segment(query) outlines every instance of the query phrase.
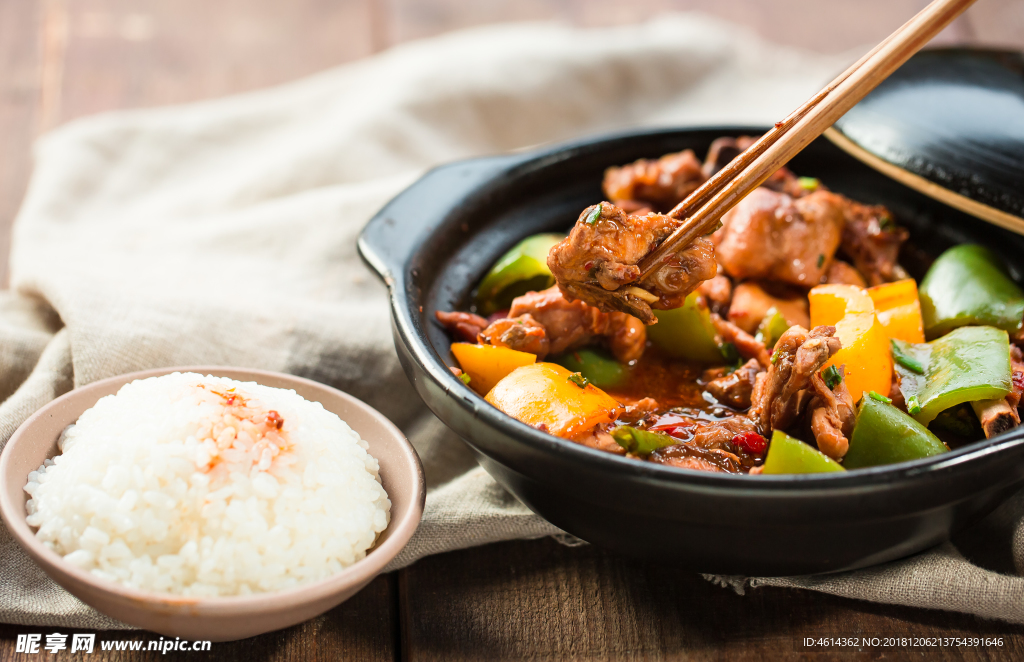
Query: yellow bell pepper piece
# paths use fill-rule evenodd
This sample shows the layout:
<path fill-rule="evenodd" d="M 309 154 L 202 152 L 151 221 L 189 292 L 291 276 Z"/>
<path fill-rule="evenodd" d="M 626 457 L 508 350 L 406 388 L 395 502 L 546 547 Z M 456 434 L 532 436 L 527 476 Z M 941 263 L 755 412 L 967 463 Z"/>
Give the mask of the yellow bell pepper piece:
<path fill-rule="evenodd" d="M 916 282 L 912 279 L 905 279 L 868 288 L 867 292 L 873 302 L 877 317 L 890 338 L 915 343 L 925 342 L 921 309 Z"/>
<path fill-rule="evenodd" d="M 519 367 L 535 363 L 536 355 L 498 346 L 463 343 L 453 343 L 450 348 L 461 368 L 470 378 L 469 386 L 482 395 L 486 394 L 504 377 Z"/>
<path fill-rule="evenodd" d="M 889 395 L 893 371 L 890 342 L 885 330 L 874 313 L 851 313 L 835 323 L 836 335 L 841 341 L 842 347 L 823 367 L 845 365 L 844 379 L 854 401 L 857 402 L 865 391 L 874 391 L 885 396 Z"/>
<path fill-rule="evenodd" d="M 872 299 L 864 289 L 854 285 L 840 284 L 818 285 L 811 289 L 808 295 L 810 312 L 810 323 L 812 328 L 821 325 L 834 326 L 848 314 L 866 313 L 874 311 L 874 305 Z"/>
<path fill-rule="evenodd" d="M 581 387 L 569 378 L 576 374 L 557 364 L 543 362 L 517 368 L 498 382 L 486 396 L 487 401 L 503 412 L 529 425 L 539 428 L 559 437 L 570 439 L 590 430 L 596 425 L 613 421 L 622 410 L 622 406 L 608 394 L 591 384 Z"/>

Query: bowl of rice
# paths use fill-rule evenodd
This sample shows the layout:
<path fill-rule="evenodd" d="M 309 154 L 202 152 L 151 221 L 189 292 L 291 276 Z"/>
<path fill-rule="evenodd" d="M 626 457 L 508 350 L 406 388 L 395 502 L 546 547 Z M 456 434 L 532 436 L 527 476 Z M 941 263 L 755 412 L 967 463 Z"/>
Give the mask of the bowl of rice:
<path fill-rule="evenodd" d="M 227 641 L 253 636 L 299 623 L 333 608 L 363 588 L 401 551 L 419 524 L 425 495 L 422 467 L 412 445 L 388 419 L 364 403 L 331 387 L 290 375 L 236 368 L 198 367 L 151 370 L 103 380 L 72 391 L 43 407 L 14 433 L 0 457 L 0 516 L 24 550 L 60 585 L 87 604 L 120 621 L 165 635 L 197 640 Z"/>

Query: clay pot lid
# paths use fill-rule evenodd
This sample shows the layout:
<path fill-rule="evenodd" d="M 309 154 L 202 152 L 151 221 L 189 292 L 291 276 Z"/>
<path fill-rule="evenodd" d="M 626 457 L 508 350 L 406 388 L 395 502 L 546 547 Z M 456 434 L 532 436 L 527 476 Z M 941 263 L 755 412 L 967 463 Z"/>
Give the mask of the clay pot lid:
<path fill-rule="evenodd" d="M 919 191 L 973 215 L 1024 235 L 1024 52 L 970 48 L 947 48 L 922 51 L 914 56 L 827 131 L 826 136 L 845 151 L 887 175 Z"/>

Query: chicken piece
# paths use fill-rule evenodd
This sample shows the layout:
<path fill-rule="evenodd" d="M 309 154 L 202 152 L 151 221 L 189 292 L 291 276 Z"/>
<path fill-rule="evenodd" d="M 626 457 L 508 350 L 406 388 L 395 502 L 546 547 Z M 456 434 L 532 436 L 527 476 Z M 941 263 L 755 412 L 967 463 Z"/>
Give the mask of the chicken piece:
<path fill-rule="evenodd" d="M 582 301 L 566 299 L 557 286 L 538 292 L 529 292 L 513 300 L 509 312 L 510 319 L 527 315 L 544 328 L 549 345 L 548 350 L 553 355 L 590 344 L 596 340 L 604 341 L 618 361 L 627 363 L 637 359 L 642 355 L 646 342 L 646 328 L 640 320 L 620 312 L 605 313 Z"/>
<path fill-rule="evenodd" d="M 512 349 L 537 355 L 537 360 L 543 360 L 550 351 L 550 342 L 546 327 L 539 323 L 529 314 L 522 314 L 515 317 L 496 320 L 479 333 L 477 337 L 478 342 Z"/>
<path fill-rule="evenodd" d="M 1008 404 L 1015 410 L 1019 407 L 1022 395 L 1024 392 L 1024 353 L 1016 344 L 1010 344 L 1010 352 L 1013 389 L 1007 397 Z"/>
<path fill-rule="evenodd" d="M 825 283 L 830 284 L 845 284 L 852 285 L 863 288 L 867 286 L 865 279 L 853 266 L 841 260 L 834 259 L 825 277 Z"/>
<path fill-rule="evenodd" d="M 828 270 L 843 233 L 845 198 L 826 191 L 819 191 L 798 199 L 760 186 L 723 216 L 723 227 L 712 235 L 718 259 L 729 275 L 738 280 L 755 279 L 778 281 L 807 288 L 819 284 Z"/>
<path fill-rule="evenodd" d="M 727 314 L 733 296 L 733 287 L 731 279 L 724 273 L 724 269 L 719 265 L 717 269 L 717 276 L 703 282 L 697 287 L 697 292 L 704 297 L 710 309 L 721 315 Z"/>
<path fill-rule="evenodd" d="M 627 363 L 637 360 L 641 357 L 646 346 L 646 326 L 641 320 L 622 312 L 607 313 L 608 321 L 605 334 L 605 342 L 612 353 L 620 362 Z"/>
<path fill-rule="evenodd" d="M 617 443 L 610 433 L 612 424 L 601 424 L 573 438 L 572 441 L 594 449 L 619 455 L 626 455 L 625 449 Z"/>
<path fill-rule="evenodd" d="M 737 156 L 756 142 L 757 138 L 749 136 L 741 136 L 736 138 L 724 137 L 718 138 L 711 144 L 702 169 L 704 176 L 708 179 L 722 169 Z M 786 167 L 782 167 L 770 176 L 762 185 L 772 190 L 788 194 L 795 198 L 804 196 L 816 190 L 824 190 L 823 186 L 815 180 L 816 184 L 813 188 L 803 186 L 798 178 Z"/>
<path fill-rule="evenodd" d="M 668 212 L 705 181 L 700 162 L 691 149 L 680 152 L 667 154 L 656 160 L 641 159 L 629 165 L 607 169 L 604 176 L 603 187 L 606 196 L 618 206 L 622 200 L 637 203 L 660 212 Z"/>
<path fill-rule="evenodd" d="M 625 411 L 619 416 L 617 420 L 629 423 L 638 423 L 655 412 L 660 408 L 658 403 L 654 398 L 648 397 L 644 397 L 632 404 L 625 404 Z"/>
<path fill-rule="evenodd" d="M 649 457 L 649 461 L 659 464 L 663 464 L 679 468 L 713 472 L 734 473 L 740 473 L 741 463 L 737 456 L 725 450 L 704 448 L 690 442 L 685 442 L 656 450 Z"/>
<path fill-rule="evenodd" d="M 737 436 L 750 432 L 756 432 L 755 422 L 745 415 L 736 415 L 714 421 L 696 420 L 693 430 L 692 443 L 703 448 L 725 450 L 729 450 L 733 441 Z"/>
<path fill-rule="evenodd" d="M 448 312 L 436 311 L 435 315 L 437 320 L 454 336 L 466 342 L 475 343 L 479 334 L 488 326 L 487 320 L 479 315 L 462 312 Z"/>
<path fill-rule="evenodd" d="M 873 286 L 907 277 L 905 273 L 896 262 L 901 245 L 910 236 L 906 229 L 895 226 L 892 220 L 892 215 L 886 207 L 865 205 L 843 198 L 844 203 L 845 226 L 842 233 L 841 251 L 850 258 L 857 270 L 865 279 L 868 285 Z"/>
<path fill-rule="evenodd" d="M 751 405 L 751 398 L 757 374 L 763 370 L 756 359 L 751 359 L 738 369 L 708 381 L 704 390 L 709 393 L 720 403 L 737 410 L 747 410 Z"/>
<path fill-rule="evenodd" d="M 784 333 L 776 344 L 772 362 L 765 373 L 758 375 L 752 398 L 752 405 L 749 415 L 755 422 L 761 434 L 768 437 L 774 429 L 785 429 L 791 426 L 803 412 L 810 399 L 811 378 L 841 347 L 841 341 L 835 337 L 835 326 L 817 326 L 809 332 L 803 327 L 793 326 Z"/>
<path fill-rule="evenodd" d="M 635 316 L 647 324 L 657 323 L 651 308 L 668 309 L 680 307 L 687 295 L 702 282 L 717 275 L 714 247 L 708 237 L 702 237 L 670 257 L 642 283 L 636 283 L 641 273 L 637 263 L 678 227 L 680 221 L 660 214 L 632 215 L 609 203 L 602 203 L 585 209 L 567 238 L 553 247 L 549 253 L 547 263 L 567 300 L 583 300 L 605 312 L 619 311 Z"/>
<path fill-rule="evenodd" d="M 664 432 L 684 442 L 690 442 L 702 448 L 715 449 L 722 449 L 732 452 L 731 442 L 739 435 L 756 431 L 754 423 L 748 416 L 738 414 L 719 419 L 710 420 L 670 412 L 649 428 L 657 432 Z"/>
<path fill-rule="evenodd" d="M 770 359 L 770 354 L 763 343 L 727 320 L 722 319 L 719 315 L 712 313 L 710 317 L 718 335 L 721 343 L 732 343 L 741 357 L 748 359 L 755 359 L 763 366 L 768 367 Z"/>
<path fill-rule="evenodd" d="M 748 333 L 754 333 L 770 308 L 774 308 L 784 317 L 789 325 L 809 326 L 809 309 L 807 295 L 800 295 L 790 298 L 782 298 L 771 295 L 755 282 L 744 282 L 734 288 L 731 304 L 728 313 L 728 320 Z"/>
<path fill-rule="evenodd" d="M 1020 419 L 1016 408 L 1011 407 L 1007 398 L 1003 399 L 972 403 L 986 437 L 991 438 L 1016 427 L 1020 424 Z"/>
<path fill-rule="evenodd" d="M 852 397 L 846 386 L 845 380 L 838 383 L 834 389 L 829 389 L 820 373 L 816 371 L 810 377 L 811 390 L 815 393 L 808 406 L 810 413 L 810 429 L 820 451 L 833 459 L 840 460 L 847 453 L 856 418 Z"/>

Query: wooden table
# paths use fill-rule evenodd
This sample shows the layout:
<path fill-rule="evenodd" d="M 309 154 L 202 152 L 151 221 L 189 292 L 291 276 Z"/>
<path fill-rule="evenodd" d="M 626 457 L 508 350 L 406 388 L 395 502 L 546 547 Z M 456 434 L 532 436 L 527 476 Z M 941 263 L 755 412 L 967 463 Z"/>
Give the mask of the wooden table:
<path fill-rule="evenodd" d="M 382 49 L 394 43 L 480 23 L 555 18 L 585 25 L 632 22 L 666 10 L 697 9 L 745 24 L 776 41 L 821 51 L 838 51 L 879 40 L 925 3 L 921 0 L 593 0 L 163 0 L 0 0 L 0 273 L 6 273 L 10 226 L 28 182 L 33 137 L 70 119 L 101 111 L 193 101 L 284 82 Z M 872 604 L 799 591 L 760 588 L 742 597 L 665 563 L 639 563 L 588 546 L 569 548 L 546 540 L 504 543 L 427 558 L 408 569 L 379 578 L 355 598 L 323 616 L 294 628 L 233 644 L 215 644 L 208 660 L 564 659 L 601 660 L 830 658 L 836 654 L 801 648 L 804 636 L 1003 636 L 1002 648 L 870 649 L 844 651 L 857 658 L 999 659 L 1024 656 L 1024 628 L 955 614 Z M 1020 0 L 982 0 L 940 37 L 946 41 L 969 41 L 1024 48 L 1024 11 Z M 27 656 L 14 653 L 17 633 L 73 632 L 60 628 L 0 626 L 0 659 L 74 658 L 68 652 Z M 97 652 L 87 660 L 195 659 L 203 654 Z M 149 633 L 100 633 L 97 640 L 153 640 Z"/>

